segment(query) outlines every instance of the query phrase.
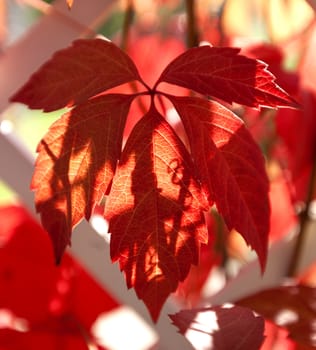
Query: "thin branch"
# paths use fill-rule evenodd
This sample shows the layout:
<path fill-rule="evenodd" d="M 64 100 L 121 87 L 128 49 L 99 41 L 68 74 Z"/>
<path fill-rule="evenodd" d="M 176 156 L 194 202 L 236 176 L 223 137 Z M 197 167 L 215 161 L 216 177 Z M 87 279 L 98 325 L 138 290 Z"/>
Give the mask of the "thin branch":
<path fill-rule="evenodd" d="M 226 38 L 225 30 L 224 15 L 227 8 L 229 8 L 230 1 L 228 0 L 224 0 L 220 8 L 218 16 L 218 23 L 217 28 L 219 35 L 219 41 L 218 46 L 223 46 L 225 43 L 225 36 Z"/>
<path fill-rule="evenodd" d="M 129 35 L 134 16 L 135 10 L 134 5 L 134 1 L 132 0 L 127 0 L 127 3 L 123 22 L 122 33 L 120 48 L 125 51 L 127 50 Z M 145 113 L 147 112 L 146 106 L 141 98 L 138 98 L 137 101 L 139 107 L 142 112 Z M 139 91 L 138 87 L 135 81 L 134 82 L 130 82 L 129 84 L 131 88 L 134 93 L 138 93 Z M 149 86 L 144 82 L 142 82 L 146 89 L 150 90 Z"/>
<path fill-rule="evenodd" d="M 199 45 L 199 34 L 198 34 L 196 17 L 195 8 L 195 1 L 193 0 L 186 0 L 185 2 L 186 6 L 187 22 L 187 45 L 190 49 L 190 47 L 194 47 Z"/>
<path fill-rule="evenodd" d="M 121 45 L 120 44 L 121 49 L 125 51 L 127 48 L 129 34 L 130 30 L 133 20 L 135 10 L 134 9 L 134 5 L 133 0 L 127 0 L 127 4 L 125 12 L 122 30 Z"/>
<path fill-rule="evenodd" d="M 293 277 L 298 273 L 299 264 L 301 260 L 301 257 L 303 253 L 304 244 L 306 239 L 308 223 L 309 221 L 309 214 L 315 188 L 316 184 L 316 159 L 314 159 L 314 164 L 313 164 L 309 182 L 307 195 L 306 200 L 306 204 L 304 210 L 300 213 L 299 217 L 300 223 L 300 230 L 298 234 L 296 243 L 292 257 L 290 263 L 288 272 L 288 276 Z"/>

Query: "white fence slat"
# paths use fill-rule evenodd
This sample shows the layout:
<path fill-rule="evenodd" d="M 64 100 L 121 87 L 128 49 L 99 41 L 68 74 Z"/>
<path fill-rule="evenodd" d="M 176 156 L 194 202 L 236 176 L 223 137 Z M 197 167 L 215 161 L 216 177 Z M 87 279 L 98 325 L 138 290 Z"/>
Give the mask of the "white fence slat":
<path fill-rule="evenodd" d="M 241 298 L 252 294 L 264 289 L 276 287 L 284 283 L 286 278 L 292 255 L 297 239 L 297 233 L 292 232 L 282 239 L 272 244 L 268 252 L 267 266 L 263 275 L 261 274 L 261 270 L 257 259 L 249 263 L 242 268 L 237 275 L 226 284 L 224 289 L 213 295 L 207 297 L 200 303 L 205 304 L 219 305 L 228 302 L 233 302 Z M 298 268 L 298 273 L 301 273 L 316 261 L 316 220 L 311 220 L 308 227 L 301 258 Z"/>
<path fill-rule="evenodd" d="M 30 189 L 30 185 L 33 169 L 33 156 L 27 150 L 25 146 L 21 144 L 21 141 L 13 134 L 4 135 L 0 131 L 0 163 L 1 161 L 0 179 L 7 183 L 22 199 L 25 205 L 32 214 L 35 215 L 34 200 L 34 195 Z"/>
<path fill-rule="evenodd" d="M 15 92 L 27 81 L 31 74 L 37 70 L 55 51 L 68 46 L 72 41 L 81 36 L 93 36 L 93 31 L 88 28 L 94 29 L 100 23 L 100 18 L 104 17 L 115 0 L 76 0 L 74 5 L 71 11 L 68 10 L 66 5 L 65 0 L 57 0 L 51 8 L 51 11 L 41 19 L 19 40 L 7 48 L 0 56 L 0 111 L 7 107 L 10 96 Z"/>

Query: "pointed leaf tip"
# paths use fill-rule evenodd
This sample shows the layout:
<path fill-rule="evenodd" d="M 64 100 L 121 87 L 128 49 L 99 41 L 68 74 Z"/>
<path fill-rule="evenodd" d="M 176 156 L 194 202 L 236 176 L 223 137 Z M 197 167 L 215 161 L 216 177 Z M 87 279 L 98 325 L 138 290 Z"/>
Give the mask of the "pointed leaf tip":
<path fill-rule="evenodd" d="M 175 59 L 165 68 L 158 81 L 178 85 L 190 89 L 207 96 L 213 96 L 229 103 L 234 102 L 256 108 L 261 106 L 272 107 L 290 107 L 297 108 L 298 105 L 295 100 L 291 97 L 275 83 L 275 77 L 269 72 L 265 63 L 239 54 L 240 49 L 236 48 L 223 48 L 207 46 L 198 47 L 190 49 Z"/>

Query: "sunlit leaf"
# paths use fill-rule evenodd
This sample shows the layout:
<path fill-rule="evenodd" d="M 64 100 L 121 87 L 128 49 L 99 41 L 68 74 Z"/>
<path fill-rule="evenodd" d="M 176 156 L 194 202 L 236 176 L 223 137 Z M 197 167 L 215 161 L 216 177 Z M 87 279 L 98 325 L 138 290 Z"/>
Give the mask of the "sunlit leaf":
<path fill-rule="evenodd" d="M 48 111 L 68 106 L 73 108 L 56 121 L 40 143 L 32 184 L 35 191 L 36 210 L 40 212 L 43 225 L 53 240 L 56 261 L 60 261 L 65 248 L 70 242 L 72 229 L 84 218 L 89 219 L 94 207 L 106 197 L 105 217 L 110 220 L 112 261 L 118 260 L 125 274 L 128 287 L 134 287 L 139 298 L 144 301 L 155 321 L 165 300 L 187 276 L 191 266 L 198 263 L 200 244 L 208 241 L 203 211 L 215 203 L 229 229 L 236 229 L 257 253 L 262 267 L 265 266 L 269 225 L 268 179 L 260 150 L 240 119 L 220 104 L 201 97 L 177 97 L 189 89 L 204 95 L 253 107 L 266 106 L 272 107 L 285 106 L 296 107 L 295 101 L 274 82 L 274 77 L 263 62 L 240 55 L 238 49 L 206 46 L 188 50 L 169 63 L 152 88 L 142 80 L 132 59 L 111 42 L 99 39 L 75 41 L 72 46 L 58 52 L 33 75 L 11 100 Z M 147 53 L 153 55 L 151 64 L 141 64 L 147 77 L 153 82 L 157 62 L 163 63 L 168 56 L 155 40 Z M 178 136 L 165 119 L 171 101 L 183 121 Z M 171 42 L 167 53 L 179 51 L 180 47 Z M 137 100 L 130 116 L 128 111 L 135 97 Z M 122 153 L 122 137 L 123 133 L 127 140 Z M 136 44 L 133 52 L 145 53 Z M 168 97 L 167 105 L 162 104 Z M 187 148 L 180 140 L 180 135 Z"/>
<path fill-rule="evenodd" d="M 42 66 L 17 93 L 12 96 L 11 101 L 21 102 L 34 109 L 42 109 L 45 111 L 51 111 L 83 102 L 93 96 L 106 90 L 124 83 L 140 79 L 137 69 L 133 62 L 126 54 L 110 41 L 99 39 L 91 40 L 78 40 L 73 42 L 72 46 L 55 53 L 53 57 Z"/>
<path fill-rule="evenodd" d="M 192 48 L 179 56 L 168 65 L 159 78 L 158 82 L 165 82 L 185 87 L 205 95 L 214 96 L 230 103 L 235 102 L 252 107 L 267 106 L 273 107 L 282 106 L 298 106 L 295 102 L 287 93 L 274 83 L 275 78 L 267 69 L 267 65 L 261 61 L 248 58 L 239 54 L 240 49 L 236 48 L 221 48 L 206 46 L 196 48 Z"/>
<path fill-rule="evenodd" d="M 189 138 L 193 159 L 201 180 L 203 189 L 206 193 L 210 203 L 215 202 L 229 229 L 236 229 L 244 238 L 249 245 L 257 252 L 262 268 L 266 265 L 267 243 L 269 228 L 269 216 L 268 181 L 264 166 L 264 160 L 260 150 L 241 120 L 229 110 L 217 103 L 196 98 L 182 97 L 170 97 L 183 122 Z"/>
<path fill-rule="evenodd" d="M 128 95 L 104 95 L 93 99 L 71 110 L 54 123 L 38 146 L 39 155 L 36 162 L 34 175 L 32 181 L 32 187 L 36 192 L 35 201 L 37 210 L 41 215 L 43 225 L 50 235 L 54 244 L 56 259 L 59 261 L 67 244 L 69 244 L 72 228 L 85 216 L 88 220 L 94 206 L 103 198 L 111 183 L 120 154 L 122 145 L 122 135 L 129 107 L 133 97 Z"/>
<path fill-rule="evenodd" d="M 120 162 L 106 206 L 105 215 L 110 221 L 109 230 L 111 234 L 111 254 L 112 260 L 119 260 L 120 266 L 125 273 L 128 287 L 134 287 L 139 298 L 145 302 L 154 320 L 158 317 L 161 308 L 169 294 L 175 291 L 179 281 L 183 281 L 189 271 L 191 264 L 198 264 L 200 242 L 207 243 L 207 232 L 202 211 L 205 201 L 200 192 L 200 188 L 194 177 L 193 166 L 185 148 L 161 115 L 152 107 L 148 113 L 138 123 L 133 130 L 124 149 Z"/>

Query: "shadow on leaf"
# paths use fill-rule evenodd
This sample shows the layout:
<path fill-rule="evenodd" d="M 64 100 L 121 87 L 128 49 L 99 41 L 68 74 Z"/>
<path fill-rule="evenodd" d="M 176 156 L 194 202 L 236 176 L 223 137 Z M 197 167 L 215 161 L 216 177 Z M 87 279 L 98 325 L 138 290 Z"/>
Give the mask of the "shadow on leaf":
<path fill-rule="evenodd" d="M 109 94 L 94 98 L 83 104 L 76 107 L 64 115 L 51 126 L 48 132 L 40 143 L 37 150 L 39 152 L 31 187 L 36 190 L 35 198 L 37 211 L 40 212 L 43 225 L 50 235 L 54 245 L 56 261 L 59 262 L 66 247 L 70 242 L 71 231 L 75 225 L 81 221 L 83 217 L 89 219 L 94 206 L 99 203 L 110 186 L 121 151 L 122 137 L 124 127 L 129 108 L 134 96 L 130 95 Z"/>
<path fill-rule="evenodd" d="M 105 216 L 110 222 L 109 230 L 111 234 L 111 254 L 112 260 L 119 260 L 121 269 L 125 272 L 128 287 L 134 287 L 139 298 L 143 300 L 148 308 L 154 321 L 158 318 L 162 306 L 169 294 L 175 291 L 179 282 L 184 280 L 189 271 L 191 264 L 198 264 L 200 243 L 207 243 L 207 233 L 203 212 L 205 200 L 202 196 L 198 183 L 193 176 L 194 172 L 190 157 L 184 146 L 169 125 L 157 111 L 153 105 L 144 117 L 134 128 L 125 146 L 107 203 L 105 211 Z"/>

